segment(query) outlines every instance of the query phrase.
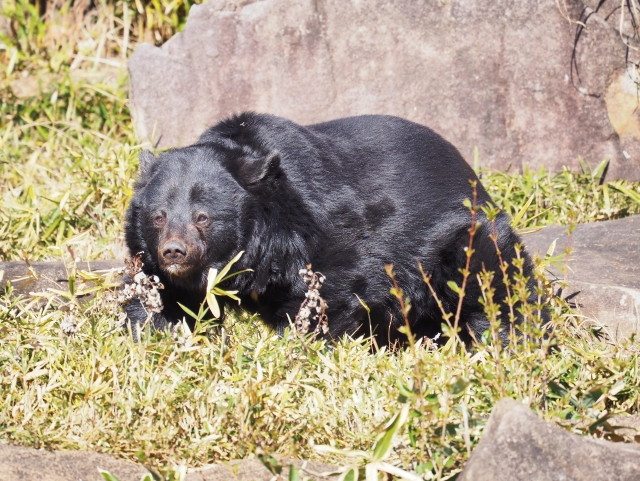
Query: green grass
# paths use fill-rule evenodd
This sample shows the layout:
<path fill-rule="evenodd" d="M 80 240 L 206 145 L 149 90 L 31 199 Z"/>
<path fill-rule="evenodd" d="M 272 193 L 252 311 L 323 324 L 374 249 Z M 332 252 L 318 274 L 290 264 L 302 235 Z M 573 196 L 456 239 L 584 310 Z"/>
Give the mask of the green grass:
<path fill-rule="evenodd" d="M 320 454 L 313 446 L 328 445 L 340 450 L 371 450 L 388 420 L 409 405 L 408 418 L 395 435 L 389 461 L 428 479 L 445 479 L 458 471 L 479 438 L 493 406 L 504 395 L 525 401 L 543 417 L 581 434 L 606 436 L 604 420 L 614 412 L 639 412 L 638 343 L 634 341 L 616 345 L 593 334 L 558 298 L 551 301 L 557 350 L 547 352 L 535 342 L 522 342 L 508 352 L 491 343 L 491 335 L 472 353 L 451 345 L 435 350 L 420 346 L 392 353 L 382 351 L 371 355 L 368 340 L 344 340 L 329 351 L 319 342 L 274 337 L 256 318 L 236 313 L 223 329 L 212 324 L 200 325 L 194 334 L 183 333 L 178 339 L 151 333 L 137 345 L 117 326 L 117 316 L 103 292 L 87 305 L 70 295 L 15 299 L 6 293 L 0 297 L 0 441 L 52 449 L 91 449 L 134 460 L 140 455 L 159 467 L 185 462 L 193 466 L 270 452 L 347 464 L 352 461 L 337 454 Z M 140 148 L 133 133 L 128 107 L 125 59 L 141 39 L 161 43 L 184 25 L 189 2 L 105 2 L 80 25 L 55 12 L 44 22 L 36 18 L 24 0 L 2 2 L 14 28 L 0 49 L 0 260 L 69 259 L 69 250 L 79 259 L 122 257 L 122 220 Z M 481 171 L 482 181 L 498 204 L 514 216 L 518 228 L 614 219 L 640 212 L 640 184 L 618 181 L 599 183 L 600 169 L 585 168 L 582 173 L 530 171 L 519 174 Z M 62 326 L 76 326 L 76 334 L 64 334 Z M 535 341 L 540 331 L 528 331 Z"/>
<path fill-rule="evenodd" d="M 582 170 L 579 174 L 565 168 L 559 173 L 550 173 L 544 168 L 534 171 L 526 167 L 523 173 L 480 171 L 482 181 L 496 203 L 516 219 L 521 212 L 522 218 L 518 222 L 518 227 L 527 228 L 555 224 L 568 225 L 621 218 L 640 213 L 640 183 L 632 183 L 620 180 L 601 182 L 601 173 L 607 159 L 592 169 L 586 162 L 582 162 Z"/>

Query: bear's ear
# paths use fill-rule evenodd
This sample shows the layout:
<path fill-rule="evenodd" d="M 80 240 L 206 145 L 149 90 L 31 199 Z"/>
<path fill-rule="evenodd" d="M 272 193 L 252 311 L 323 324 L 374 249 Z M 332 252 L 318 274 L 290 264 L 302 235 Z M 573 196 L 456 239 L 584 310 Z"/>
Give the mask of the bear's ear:
<path fill-rule="evenodd" d="M 151 170 L 153 165 L 157 160 L 153 153 L 148 150 L 142 150 L 139 156 L 139 172 L 141 177 L 147 176 Z"/>
<path fill-rule="evenodd" d="M 263 181 L 269 178 L 274 178 L 278 173 L 280 169 L 281 158 L 278 151 L 271 151 L 262 161 L 262 166 L 260 174 L 259 182 Z"/>
<path fill-rule="evenodd" d="M 274 179 L 277 178 L 280 172 L 280 163 L 281 159 L 278 151 L 272 151 L 258 160 L 249 161 L 247 160 L 240 170 L 240 177 L 241 183 L 247 187 L 254 187 Z"/>

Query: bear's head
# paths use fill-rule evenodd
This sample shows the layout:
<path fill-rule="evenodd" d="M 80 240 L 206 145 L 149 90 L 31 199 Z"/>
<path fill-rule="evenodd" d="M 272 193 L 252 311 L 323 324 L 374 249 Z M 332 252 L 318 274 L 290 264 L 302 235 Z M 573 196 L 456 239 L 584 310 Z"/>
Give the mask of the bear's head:
<path fill-rule="evenodd" d="M 127 212 L 125 232 L 127 245 L 132 255 L 141 252 L 146 271 L 160 274 L 163 280 L 187 289 L 200 291 L 205 289 L 209 268 L 214 267 L 219 270 L 236 254 L 243 249 L 255 219 L 251 218 L 256 208 L 248 208 L 258 191 L 273 191 L 272 186 L 280 172 L 280 158 L 277 152 L 261 154 L 246 150 L 212 143 L 205 143 L 162 153 L 157 157 L 147 150 L 140 154 L 140 169 L 135 191 Z"/>

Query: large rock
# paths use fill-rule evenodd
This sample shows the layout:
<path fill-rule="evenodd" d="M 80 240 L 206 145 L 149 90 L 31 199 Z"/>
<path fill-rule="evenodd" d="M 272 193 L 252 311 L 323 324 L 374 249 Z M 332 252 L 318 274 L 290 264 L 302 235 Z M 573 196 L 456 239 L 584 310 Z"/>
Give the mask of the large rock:
<path fill-rule="evenodd" d="M 122 481 L 137 481 L 148 471 L 145 467 L 104 454 L 84 451 L 48 451 L 4 444 L 0 443 L 0 481 L 104 481 L 97 468 L 108 471 Z M 190 481 L 269 481 L 275 478 L 258 459 L 240 460 L 194 469 L 190 469 L 184 480 Z M 314 480 L 329 479 L 322 474 L 335 471 L 334 467 L 316 462 L 303 462 L 299 460 L 286 460 L 282 462 L 282 479 L 288 479 L 289 463 L 313 473 Z"/>
<path fill-rule="evenodd" d="M 617 340 L 629 337 L 632 333 L 640 334 L 640 216 L 633 216 L 622 219 L 578 225 L 569 236 L 567 227 L 559 226 L 549 226 L 534 234 L 525 236 L 523 240 L 529 252 L 544 255 L 554 240 L 556 241 L 554 256 L 561 254 L 570 246 L 572 252 L 562 262 L 550 267 L 550 276 L 566 282 L 567 286 L 562 292 L 562 296 L 569 299 L 575 306 L 578 312 L 605 329 L 610 339 Z"/>
<path fill-rule="evenodd" d="M 640 443 L 640 413 L 633 414 L 622 414 L 614 416 L 608 419 L 605 424 L 607 431 L 609 432 L 612 439 L 620 441 L 630 441 Z"/>
<path fill-rule="evenodd" d="M 139 481 L 142 475 L 148 471 L 144 467 L 125 461 L 116 459 L 105 454 L 79 451 L 62 451 L 52 452 L 23 447 L 9 445 L 0 443 L 0 481 L 74 481 L 78 480 L 91 481 L 105 481 L 98 472 L 98 468 L 109 471 L 121 481 Z"/>
<path fill-rule="evenodd" d="M 468 161 L 477 145 L 482 165 L 498 169 L 521 168 L 526 163 L 558 170 L 565 164 L 578 169 L 578 155 L 595 164 L 611 158 L 610 177 L 640 178 L 640 111 L 637 107 L 638 51 L 625 47 L 617 28 L 619 0 L 533 0 L 519 3 L 511 0 L 419 1 L 361 0 L 214 0 L 192 7 L 185 29 L 160 48 L 142 43 L 130 59 L 131 107 L 137 133 L 162 148 L 192 143 L 205 127 L 234 112 L 249 109 L 277 114 L 305 124 L 359 114 L 394 114 L 430 126 L 456 145 Z"/>
<path fill-rule="evenodd" d="M 0 292 L 6 287 L 6 281 L 10 282 L 14 293 L 26 295 L 32 293 L 46 292 L 51 289 L 68 291 L 69 287 L 70 266 L 62 262 L 49 262 L 45 261 L 37 262 L 11 261 L 13 262 L 0 262 Z M 87 262 L 77 262 L 76 268 L 83 271 L 104 274 L 111 270 L 121 269 L 125 267 L 124 261 L 108 260 Z M 83 289 L 93 284 L 84 282 L 80 276 L 77 280 L 77 289 Z"/>
<path fill-rule="evenodd" d="M 578 436 L 540 419 L 526 406 L 514 400 L 504 399 L 495 406 L 481 439 L 461 473 L 458 477 L 458 481 L 598 481 L 627 481 L 640 479 L 640 445 L 634 444 L 615 443 Z"/>

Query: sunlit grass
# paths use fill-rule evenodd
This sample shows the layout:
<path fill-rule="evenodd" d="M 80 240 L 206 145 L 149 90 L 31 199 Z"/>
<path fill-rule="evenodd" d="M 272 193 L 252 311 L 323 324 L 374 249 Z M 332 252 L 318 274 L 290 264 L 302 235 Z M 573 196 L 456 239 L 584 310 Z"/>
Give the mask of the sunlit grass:
<path fill-rule="evenodd" d="M 227 320 L 225 331 L 217 325 L 200 325 L 194 334 L 148 334 L 138 343 L 115 325 L 115 316 L 99 297 L 72 315 L 68 304 L 55 299 L 49 307 L 37 310 L 28 300 L 0 299 L 0 436 L 4 441 L 53 449 L 92 449 L 132 459 L 141 449 L 154 464 L 165 465 L 182 461 L 195 465 L 245 457 L 258 451 L 318 459 L 314 445 L 328 445 L 340 449 L 370 449 L 383 424 L 407 402 L 411 407 L 411 416 L 395 439 L 392 463 L 439 479 L 460 469 L 467 456 L 467 448 L 476 444 L 493 405 L 504 396 L 524 400 L 545 418 L 584 434 L 595 433 L 608 413 L 639 410 L 638 344 L 612 345 L 589 334 L 557 299 L 552 304 L 557 349 L 548 352 L 537 343 L 521 343 L 507 351 L 490 343 L 471 352 L 446 346 L 437 350 L 420 347 L 392 352 L 371 353 L 369 342 L 344 340 L 329 350 L 320 342 L 275 336 L 256 319 L 240 313 Z M 75 334 L 65 335 L 60 325 L 71 316 L 78 329 Z M 324 461 L 345 462 L 335 456 Z"/>
<path fill-rule="evenodd" d="M 543 168 L 536 171 L 527 168 L 521 173 L 480 171 L 482 181 L 496 203 L 514 217 L 525 207 L 519 227 L 530 227 L 554 224 L 566 225 L 621 218 L 640 213 L 640 182 L 633 183 L 621 180 L 601 178 L 602 169 L 608 161 L 604 161 L 592 169 L 588 165 L 583 163 L 582 171 L 577 173 L 565 168 L 561 173 L 552 173 Z"/>

